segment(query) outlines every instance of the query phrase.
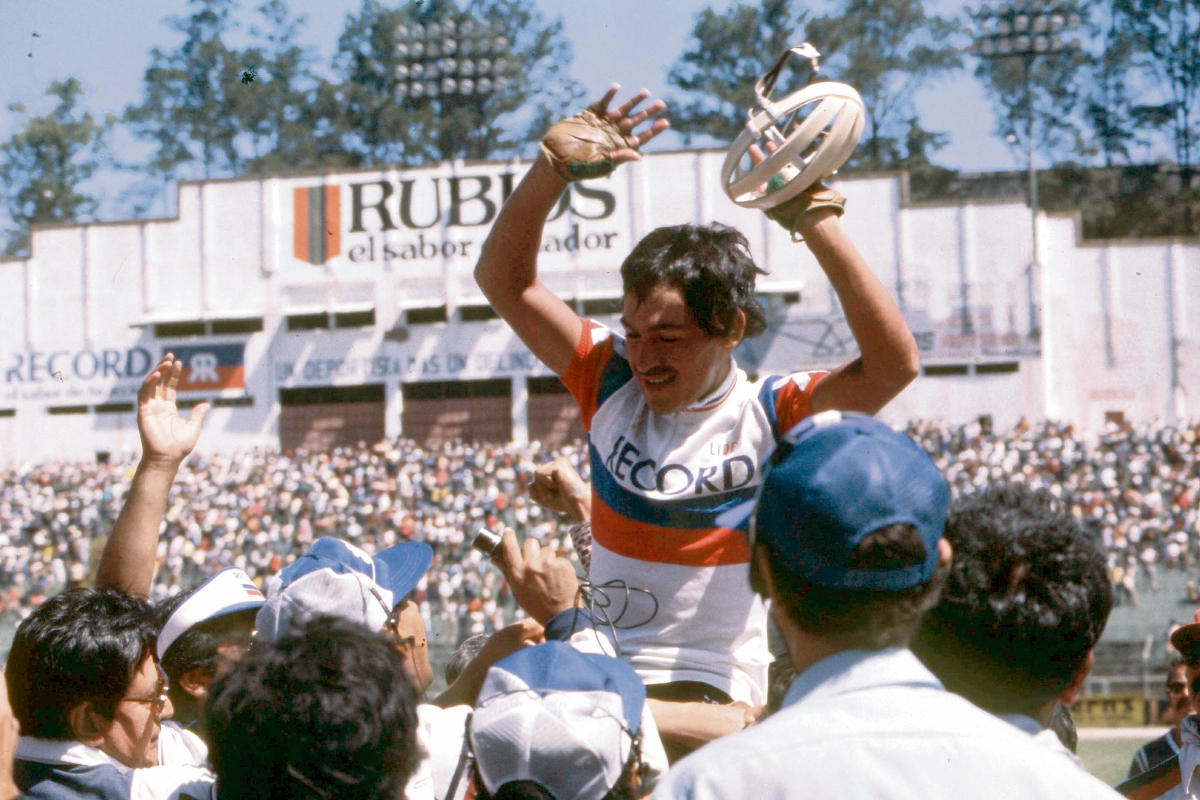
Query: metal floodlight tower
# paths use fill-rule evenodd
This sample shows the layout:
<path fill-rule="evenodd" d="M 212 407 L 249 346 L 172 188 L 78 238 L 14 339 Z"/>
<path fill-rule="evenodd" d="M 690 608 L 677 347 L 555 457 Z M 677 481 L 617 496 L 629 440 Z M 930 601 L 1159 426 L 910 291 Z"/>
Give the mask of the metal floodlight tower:
<path fill-rule="evenodd" d="M 446 102 L 466 102 L 481 104 L 494 94 L 506 88 L 511 70 L 510 42 L 501 30 L 467 17 L 424 25 L 398 26 L 395 32 L 396 76 L 396 98 L 413 103 L 422 103 L 437 99 Z"/>
<path fill-rule="evenodd" d="M 1082 25 L 1082 19 L 1074 6 L 1055 0 L 1014 0 L 994 7 L 984 4 L 971 15 L 976 23 L 970 52 L 978 57 L 988 59 L 1018 59 L 1022 60 L 1025 88 L 1027 158 L 1032 234 L 1032 257 L 1027 272 L 1031 339 L 1040 337 L 1040 322 L 1034 287 L 1039 264 L 1037 216 L 1038 210 L 1038 180 L 1034 160 L 1034 116 L 1031 75 L 1034 62 L 1041 57 L 1079 48 L 1081 44 L 1076 32 Z"/>

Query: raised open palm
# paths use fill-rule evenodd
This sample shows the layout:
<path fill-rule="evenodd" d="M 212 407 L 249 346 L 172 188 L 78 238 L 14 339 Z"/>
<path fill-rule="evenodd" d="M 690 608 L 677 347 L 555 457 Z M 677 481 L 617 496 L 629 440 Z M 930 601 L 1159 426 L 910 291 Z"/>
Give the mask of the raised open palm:
<path fill-rule="evenodd" d="M 180 462 L 191 452 L 197 442 L 203 421 L 210 408 L 209 403 L 201 403 L 194 407 L 185 421 L 179 415 L 176 396 L 179 379 L 184 364 L 168 352 L 141 384 L 138 393 L 137 421 L 143 449 L 143 459 Z"/>

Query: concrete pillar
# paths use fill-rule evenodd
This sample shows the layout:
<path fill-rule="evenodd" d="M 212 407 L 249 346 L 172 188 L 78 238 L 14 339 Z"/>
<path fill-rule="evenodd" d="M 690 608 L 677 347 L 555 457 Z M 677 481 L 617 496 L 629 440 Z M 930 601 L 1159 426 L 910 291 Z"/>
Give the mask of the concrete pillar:
<path fill-rule="evenodd" d="M 522 376 L 514 376 L 512 380 L 512 427 L 514 444 L 525 445 L 529 443 L 528 418 L 528 388 L 526 379 Z"/>

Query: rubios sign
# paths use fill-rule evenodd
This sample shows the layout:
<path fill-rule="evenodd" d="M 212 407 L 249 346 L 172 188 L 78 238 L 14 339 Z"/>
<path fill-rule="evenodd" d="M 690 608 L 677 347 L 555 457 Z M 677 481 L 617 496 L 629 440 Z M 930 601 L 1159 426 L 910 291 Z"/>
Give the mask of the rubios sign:
<path fill-rule="evenodd" d="M 314 266 L 343 262 L 357 264 L 462 259 L 474 261 L 502 205 L 512 193 L 520 175 L 503 165 L 460 174 L 430 170 L 368 180 L 348 180 L 293 188 L 293 257 Z M 573 184 L 563 195 L 547 225 L 541 248 L 546 255 L 561 253 L 574 260 L 604 255 L 606 264 L 629 250 L 629 215 L 617 198 L 627 197 L 625 178 L 620 173 L 610 178 Z"/>

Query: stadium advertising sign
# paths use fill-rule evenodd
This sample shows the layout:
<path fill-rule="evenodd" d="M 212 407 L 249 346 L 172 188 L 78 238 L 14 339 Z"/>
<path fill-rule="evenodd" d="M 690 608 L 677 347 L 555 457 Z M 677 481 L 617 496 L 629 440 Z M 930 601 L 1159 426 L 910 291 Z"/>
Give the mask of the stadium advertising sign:
<path fill-rule="evenodd" d="M 461 174 L 426 170 L 405 175 L 367 179 L 346 178 L 334 183 L 292 188 L 292 255 L 296 261 L 316 266 L 330 264 L 397 265 L 460 259 L 474 263 L 489 229 L 520 177 L 509 164 L 481 165 Z M 607 178 L 572 184 L 564 193 L 547 223 L 540 250 L 551 268 L 556 256 L 573 265 L 598 257 L 605 266 L 620 258 L 631 248 L 629 215 L 617 199 L 627 194 L 627 177 L 621 172 Z"/>
<path fill-rule="evenodd" d="M 155 360 L 151 352 L 140 345 L 126 348 L 88 348 L 75 350 L 31 351 L 10 354 L 0 366 L 4 381 L 0 386 L 0 399 L 7 401 L 27 401 L 88 400 L 102 398 L 131 397 L 135 394 L 138 383 L 154 366 Z"/>
<path fill-rule="evenodd" d="M 184 366 L 180 376 L 179 391 L 207 391 L 245 388 L 244 343 L 178 347 L 170 349 Z"/>

